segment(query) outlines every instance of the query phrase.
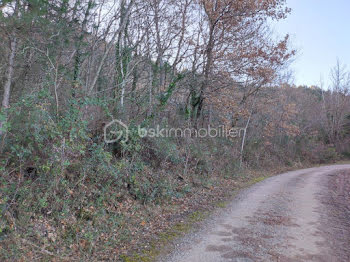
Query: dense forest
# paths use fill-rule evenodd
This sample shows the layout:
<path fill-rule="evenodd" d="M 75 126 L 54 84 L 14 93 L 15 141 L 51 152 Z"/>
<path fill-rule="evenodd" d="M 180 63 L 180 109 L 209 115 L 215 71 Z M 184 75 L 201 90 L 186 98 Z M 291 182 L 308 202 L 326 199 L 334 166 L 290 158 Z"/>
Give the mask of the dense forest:
<path fill-rule="evenodd" d="M 339 160 L 350 156 L 350 74 L 340 61 L 330 70 L 329 86 L 295 86 L 288 67 L 298 51 L 293 49 L 288 36 L 276 37 L 270 25 L 286 18 L 291 11 L 283 0 L 69 0 L 2 0 L 0 4 L 0 153 L 0 261 L 24 261 L 33 260 L 72 261 L 76 259 L 87 261 L 117 260 L 129 251 L 127 246 L 137 245 L 136 234 L 149 234 L 155 230 L 146 224 L 153 220 L 161 220 L 160 215 L 170 204 L 174 206 L 204 191 L 243 179 L 255 170 L 270 170 L 279 167 L 325 163 Z M 237 137 L 142 137 L 139 128 L 190 128 L 194 130 L 220 126 L 242 130 Z M 121 121 L 128 127 L 127 138 L 106 144 L 104 128 L 113 120 Z"/>

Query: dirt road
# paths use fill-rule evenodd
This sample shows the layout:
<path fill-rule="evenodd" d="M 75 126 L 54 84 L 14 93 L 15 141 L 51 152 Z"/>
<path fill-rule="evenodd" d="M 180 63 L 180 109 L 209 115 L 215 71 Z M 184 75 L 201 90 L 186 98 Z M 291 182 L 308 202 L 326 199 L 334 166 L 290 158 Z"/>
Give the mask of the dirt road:
<path fill-rule="evenodd" d="M 159 261 L 176 262 L 209 262 L 232 261 L 248 262 L 253 261 L 324 261 L 331 262 L 339 261 L 350 262 L 350 165 L 335 165 L 288 172 L 265 180 L 241 192 L 230 205 L 214 217 L 205 222 L 202 229 L 198 233 L 193 233 L 175 243 L 175 251 L 167 257 L 163 257 Z"/>

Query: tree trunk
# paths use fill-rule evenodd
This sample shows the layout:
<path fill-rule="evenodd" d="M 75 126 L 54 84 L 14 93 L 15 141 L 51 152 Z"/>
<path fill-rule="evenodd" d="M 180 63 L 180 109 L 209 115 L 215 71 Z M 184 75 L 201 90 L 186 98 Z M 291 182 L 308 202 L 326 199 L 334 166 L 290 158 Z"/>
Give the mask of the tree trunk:
<path fill-rule="evenodd" d="M 195 128 L 196 127 L 198 127 L 198 120 L 201 115 L 203 106 L 203 103 L 205 99 L 204 94 L 209 84 L 210 79 L 213 60 L 214 38 L 215 23 L 210 28 L 208 45 L 207 46 L 206 51 L 207 59 L 204 70 L 204 78 L 202 84 L 201 84 L 199 92 L 193 96 L 192 97 L 192 102 L 193 100 L 192 107 L 192 116 Z"/>
<path fill-rule="evenodd" d="M 10 50 L 8 66 L 6 77 L 6 81 L 4 87 L 4 92 L 3 96 L 1 112 L 5 115 L 4 119 L 0 120 L 0 137 L 2 137 L 5 132 L 4 127 L 5 124 L 7 120 L 7 114 L 6 110 L 9 108 L 11 88 L 13 77 L 14 66 L 16 49 L 17 43 L 17 38 L 14 33 L 13 33 L 10 40 Z"/>
<path fill-rule="evenodd" d="M 247 121 L 246 125 L 244 129 L 244 134 L 242 140 L 240 154 L 240 168 L 242 167 L 243 161 L 244 148 L 245 144 L 247 129 L 248 129 L 251 117 L 251 115 L 250 115 Z"/>

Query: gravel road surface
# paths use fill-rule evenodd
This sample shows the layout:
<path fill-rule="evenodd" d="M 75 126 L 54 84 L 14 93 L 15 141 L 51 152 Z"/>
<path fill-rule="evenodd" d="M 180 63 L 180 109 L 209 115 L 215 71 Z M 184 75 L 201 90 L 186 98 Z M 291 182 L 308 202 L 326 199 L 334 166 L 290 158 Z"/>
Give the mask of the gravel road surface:
<path fill-rule="evenodd" d="M 161 257 L 158 261 L 167 262 L 209 262 L 232 261 L 248 262 L 255 261 L 320 261 L 331 262 L 339 261 L 350 262 L 350 165 L 332 165 L 289 172 L 268 179 L 240 192 L 233 202 L 217 214 L 205 221 L 199 231 L 190 234 L 174 243 L 174 250 L 170 255 Z"/>

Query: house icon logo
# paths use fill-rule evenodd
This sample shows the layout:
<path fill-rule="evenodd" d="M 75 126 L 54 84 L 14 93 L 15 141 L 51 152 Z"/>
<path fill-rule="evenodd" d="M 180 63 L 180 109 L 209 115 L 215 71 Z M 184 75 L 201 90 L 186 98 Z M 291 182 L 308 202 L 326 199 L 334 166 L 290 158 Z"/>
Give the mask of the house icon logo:
<path fill-rule="evenodd" d="M 128 126 L 121 121 L 119 120 L 114 120 L 105 125 L 104 130 L 104 139 L 105 143 L 109 144 L 119 142 L 125 143 L 128 141 L 129 137 L 129 131 Z"/>

